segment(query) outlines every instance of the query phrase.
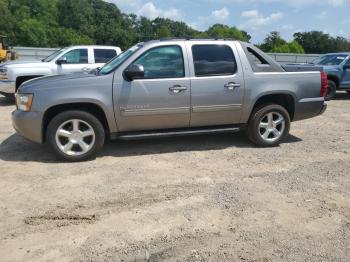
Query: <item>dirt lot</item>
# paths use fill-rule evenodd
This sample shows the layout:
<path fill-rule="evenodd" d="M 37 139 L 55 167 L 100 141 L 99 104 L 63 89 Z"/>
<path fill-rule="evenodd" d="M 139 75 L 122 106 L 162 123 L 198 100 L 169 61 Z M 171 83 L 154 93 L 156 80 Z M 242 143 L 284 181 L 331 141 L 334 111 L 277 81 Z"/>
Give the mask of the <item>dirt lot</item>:
<path fill-rule="evenodd" d="M 329 102 L 329 110 L 321 117 L 293 124 L 290 139 L 278 148 L 264 149 L 254 148 L 242 134 L 191 137 L 128 142 L 117 141 L 108 144 L 96 161 L 71 164 L 57 162 L 46 148 L 27 141 L 15 134 L 10 124 L 10 113 L 15 107 L 0 97 L 0 261 L 231 261 L 349 261 L 350 251 L 350 96 L 341 93 L 335 101 Z"/>

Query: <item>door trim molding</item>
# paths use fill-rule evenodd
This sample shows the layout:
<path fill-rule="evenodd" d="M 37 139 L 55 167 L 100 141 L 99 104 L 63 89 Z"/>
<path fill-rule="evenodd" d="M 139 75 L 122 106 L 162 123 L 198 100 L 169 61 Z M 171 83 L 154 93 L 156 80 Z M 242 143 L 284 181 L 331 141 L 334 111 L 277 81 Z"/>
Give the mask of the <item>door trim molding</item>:
<path fill-rule="evenodd" d="M 146 109 L 130 109 L 120 108 L 121 115 L 126 117 L 131 116 L 142 116 L 157 115 L 176 114 L 189 114 L 190 112 L 190 107 L 181 107 L 177 108 L 166 108 Z"/>
<path fill-rule="evenodd" d="M 195 106 L 192 108 L 192 112 L 195 113 L 210 112 L 227 111 L 235 111 L 243 109 L 241 104 L 231 104 L 229 105 L 220 105 L 202 106 Z"/>

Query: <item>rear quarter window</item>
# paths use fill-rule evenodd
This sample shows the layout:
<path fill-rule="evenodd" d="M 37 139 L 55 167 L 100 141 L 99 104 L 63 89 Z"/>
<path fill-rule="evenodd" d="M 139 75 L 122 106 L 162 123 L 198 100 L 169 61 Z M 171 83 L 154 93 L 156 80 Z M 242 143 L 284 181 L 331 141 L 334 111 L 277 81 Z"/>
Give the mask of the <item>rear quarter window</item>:
<path fill-rule="evenodd" d="M 116 50 L 112 49 L 94 49 L 95 64 L 96 63 L 106 63 L 116 56 L 117 54 Z"/>
<path fill-rule="evenodd" d="M 285 71 L 281 66 L 281 65 L 276 62 L 270 57 L 259 49 L 249 44 L 240 42 L 242 43 L 241 44 L 250 64 L 253 71 L 254 72 L 260 73 L 269 72 L 285 72 Z"/>

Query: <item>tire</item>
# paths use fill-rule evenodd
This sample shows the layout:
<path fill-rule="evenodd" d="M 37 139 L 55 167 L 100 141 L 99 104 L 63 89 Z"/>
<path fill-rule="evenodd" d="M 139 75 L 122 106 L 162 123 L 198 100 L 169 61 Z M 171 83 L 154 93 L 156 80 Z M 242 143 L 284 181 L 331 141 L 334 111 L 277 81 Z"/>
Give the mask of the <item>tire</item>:
<path fill-rule="evenodd" d="M 254 110 L 248 124 L 248 130 L 247 128 L 248 137 L 252 142 L 258 146 L 263 147 L 274 147 L 279 145 L 289 134 L 291 122 L 289 113 L 285 108 L 279 105 L 275 104 L 266 104 L 261 106 Z M 269 120 L 272 119 L 272 121 Z"/>
<path fill-rule="evenodd" d="M 59 159 L 70 162 L 76 162 L 90 160 L 95 158 L 100 149 L 103 147 L 105 139 L 105 131 L 103 126 L 97 118 L 91 114 L 83 111 L 66 111 L 55 116 L 50 122 L 47 128 L 46 137 L 47 142 Z"/>
<path fill-rule="evenodd" d="M 335 82 L 331 80 L 328 80 L 327 93 L 325 99 L 327 101 L 328 101 L 334 98 L 336 94 L 337 86 Z"/>

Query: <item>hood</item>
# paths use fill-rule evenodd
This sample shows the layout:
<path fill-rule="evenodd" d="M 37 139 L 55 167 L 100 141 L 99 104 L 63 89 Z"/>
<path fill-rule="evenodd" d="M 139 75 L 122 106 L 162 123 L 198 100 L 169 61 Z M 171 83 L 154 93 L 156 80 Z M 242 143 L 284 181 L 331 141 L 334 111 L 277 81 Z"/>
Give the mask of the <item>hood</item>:
<path fill-rule="evenodd" d="M 35 68 L 42 67 L 47 67 L 47 63 L 39 61 L 10 61 L 12 62 L 7 62 L 3 64 L 0 65 L 9 68 L 20 68 L 37 67 Z"/>
<path fill-rule="evenodd" d="M 84 73 L 74 73 L 76 74 L 59 75 L 55 75 L 42 77 L 30 80 L 26 82 L 20 87 L 19 91 L 22 92 L 30 92 L 43 88 L 54 88 L 65 87 L 67 84 L 67 82 L 74 82 L 75 80 L 79 80 L 89 78 L 94 78 L 98 77 L 94 74 Z"/>

